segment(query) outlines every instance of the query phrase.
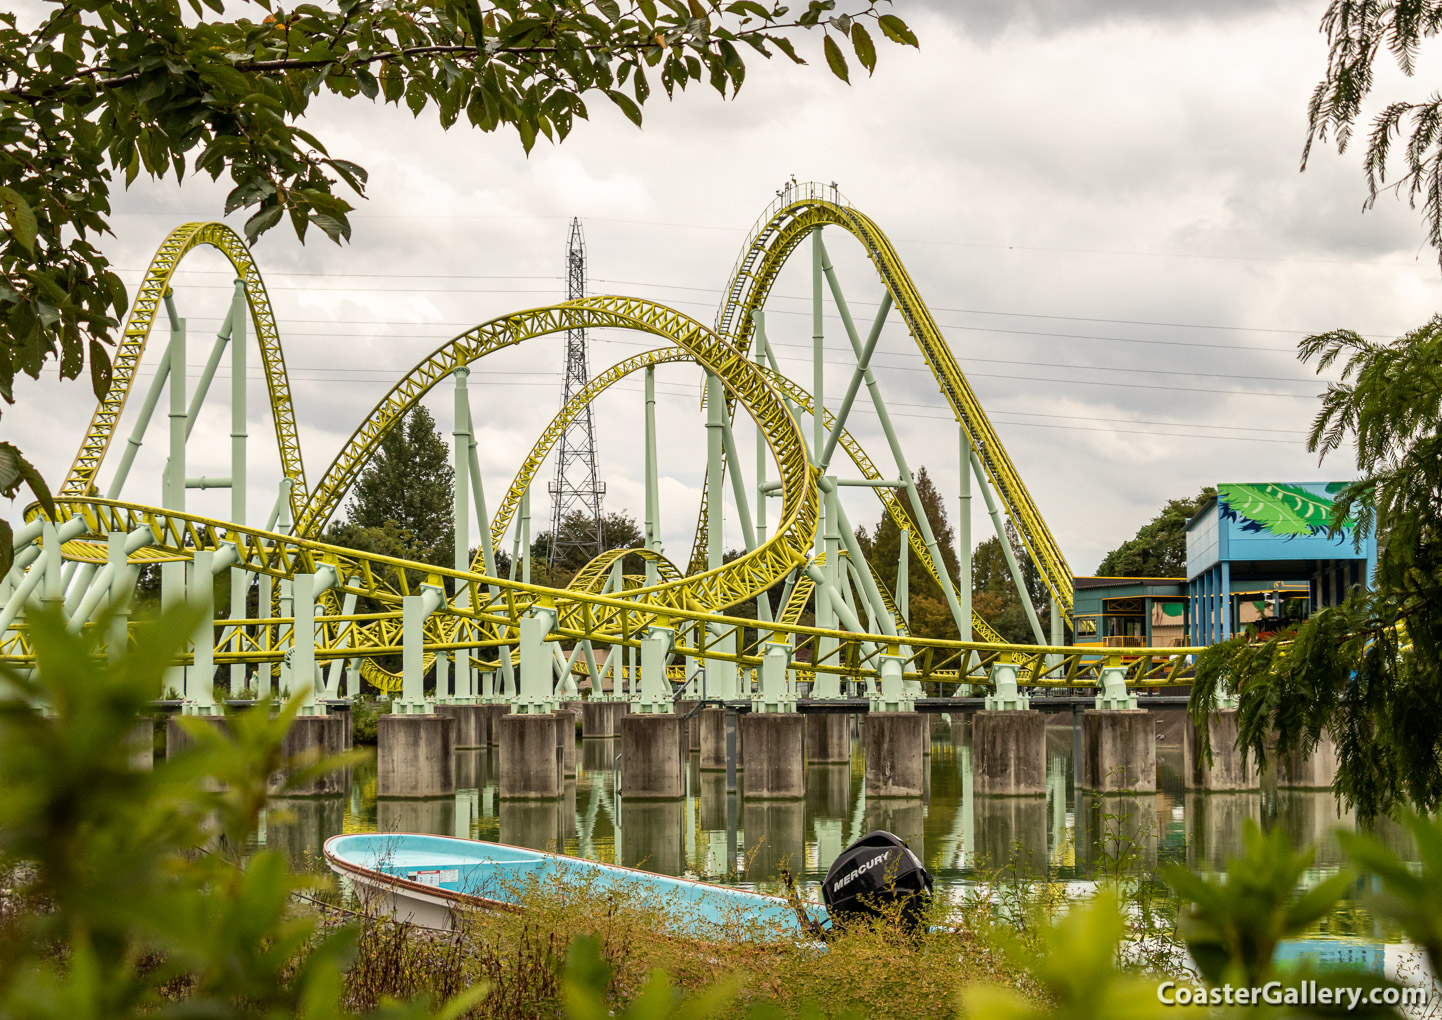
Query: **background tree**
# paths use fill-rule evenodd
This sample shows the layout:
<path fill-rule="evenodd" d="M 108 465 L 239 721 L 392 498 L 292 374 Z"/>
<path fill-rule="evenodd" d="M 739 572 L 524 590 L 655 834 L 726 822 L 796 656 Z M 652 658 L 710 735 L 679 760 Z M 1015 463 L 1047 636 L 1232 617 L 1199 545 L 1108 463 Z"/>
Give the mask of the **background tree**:
<path fill-rule="evenodd" d="M 553 566 L 547 566 L 553 534 L 548 529 L 536 535 L 531 544 L 532 572 L 533 580 L 547 585 L 563 586 L 593 558 L 586 550 L 575 544 L 563 545 L 565 551 Z M 644 537 L 634 517 L 629 512 L 620 511 L 602 514 L 601 531 L 603 551 L 624 548 L 636 548 L 644 545 Z M 563 544 L 594 537 L 594 519 L 583 511 L 575 510 L 564 516 L 561 526 Z M 638 556 L 623 557 L 623 573 L 644 573 L 644 561 Z"/>
<path fill-rule="evenodd" d="M 448 567 L 454 564 L 454 480 L 450 450 L 426 407 L 417 405 L 386 436 L 358 479 L 346 507 L 346 522 L 332 524 L 325 539 L 333 544 Z"/>
<path fill-rule="evenodd" d="M 223 212 L 254 209 L 243 228 L 249 241 L 286 219 L 302 241 L 313 226 L 336 242 L 350 238 L 350 197 L 363 196 L 367 175 L 361 166 L 330 154 L 324 140 L 299 124 L 321 92 L 406 106 L 415 117 L 431 106 L 447 130 L 461 119 L 486 132 L 511 126 L 528 152 L 540 136 L 560 142 L 598 97 L 640 125 L 642 107 L 658 82 L 668 97 L 699 81 L 733 97 L 746 78 L 743 51 L 805 63 L 792 42 L 798 33 L 819 32 L 828 69 L 846 81 L 850 71 L 843 43 L 870 74 L 878 58 L 869 26 L 898 44 L 918 45 L 902 19 L 878 10 L 875 0 L 811 0 L 794 8 L 745 0 L 640 0 L 558 4 L 550 0 L 438 0 L 430 3 L 351 0 L 284 8 L 266 0 L 240 5 L 247 16 L 226 16 L 225 0 L 56 0 L 43 6 L 34 28 L 23 29 L 15 11 L 0 11 L 0 212 L 7 230 L 0 248 L 0 398 L 11 404 L 16 373 L 34 376 L 55 359 L 64 378 L 76 378 L 88 361 L 98 397 L 110 388 L 109 345 L 128 304 L 126 290 L 93 238 L 108 232 L 113 175 L 182 178 L 187 170 L 233 181 Z M 0 447 L 0 494 L 13 497 L 24 482 L 44 501 L 45 485 L 14 447 Z M 0 520 L 0 558 L 10 556 L 10 527 Z"/>
<path fill-rule="evenodd" d="M 1234 691 L 1240 696 L 1240 739 L 1263 761 L 1273 731 L 1278 755 L 1312 751 L 1325 730 L 1337 740 L 1339 760 L 1335 789 L 1365 816 L 1397 810 L 1410 802 L 1429 814 L 1442 805 L 1442 728 L 1435 723 L 1442 705 L 1442 316 L 1389 344 L 1378 344 L 1346 329 L 1307 338 L 1300 347 L 1303 361 L 1316 361 L 1319 372 L 1341 361 L 1343 381 L 1329 385 L 1310 433 L 1309 448 L 1325 457 L 1351 441 L 1363 477 L 1336 494 L 1330 534 L 1337 535 L 1354 515 L 1357 538 L 1374 529 L 1379 547 L 1373 590 L 1356 589 L 1342 605 L 1316 611 L 1288 642 L 1278 637 L 1259 645 L 1242 637 L 1208 649 L 1199 662 L 1191 706 L 1198 718 L 1209 709 L 1217 692 Z"/>
<path fill-rule="evenodd" d="M 994 535 L 978 545 L 973 552 L 973 609 L 1009 643 L 1034 644 L 1035 638 L 1020 595 L 1014 582 L 999 539 Z M 1049 596 L 1038 570 L 1023 546 L 1009 519 L 1006 525 L 1006 533 L 1019 566 L 1028 595 L 1039 614 L 1044 613 Z"/>
<path fill-rule="evenodd" d="M 1215 487 L 1204 486 L 1195 498 L 1171 499 L 1152 520 L 1140 528 L 1135 536 L 1107 554 L 1097 568 L 1097 575 L 1104 577 L 1183 577 L 1186 564 L 1185 526 L 1207 500 L 1215 497 Z"/>
<path fill-rule="evenodd" d="M 928 574 L 917 556 L 910 555 L 908 574 L 910 631 L 921 637 L 957 639 L 959 634 L 944 595 L 936 581 Z M 856 536 L 864 554 L 890 590 L 895 591 L 901 539 L 900 530 L 889 514 L 883 512 L 877 525 L 869 533 L 864 526 L 857 529 Z M 920 500 L 937 541 L 948 577 L 957 577 L 957 560 L 953 537 L 943 500 L 923 465 L 915 474 L 914 479 Z M 914 532 L 916 517 L 904 496 L 900 502 Z"/>

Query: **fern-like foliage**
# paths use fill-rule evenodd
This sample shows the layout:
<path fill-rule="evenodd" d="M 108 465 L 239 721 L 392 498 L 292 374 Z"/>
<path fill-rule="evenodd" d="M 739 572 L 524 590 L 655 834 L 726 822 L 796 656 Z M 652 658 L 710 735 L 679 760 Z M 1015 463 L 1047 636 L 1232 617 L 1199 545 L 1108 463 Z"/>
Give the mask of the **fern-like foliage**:
<path fill-rule="evenodd" d="M 1442 806 L 1442 626 L 1442 316 L 1388 344 L 1374 343 L 1346 329 L 1307 338 L 1300 346 L 1301 357 L 1321 371 L 1340 364 L 1342 378 L 1325 392 L 1309 438 L 1309 448 L 1324 458 L 1351 444 L 1361 478 L 1336 492 L 1327 529 L 1334 535 L 1352 527 L 1357 541 L 1374 532 L 1378 539 L 1378 556 L 1373 591 L 1355 591 L 1341 605 L 1316 612 L 1291 638 L 1257 643 L 1241 638 L 1209 648 L 1198 662 L 1191 706 L 1199 721 L 1221 693 L 1239 696 L 1239 738 L 1248 753 L 1265 762 L 1270 746 L 1278 756 L 1312 752 L 1325 732 L 1336 741 L 1340 763 L 1334 789 L 1366 816 L 1396 812 L 1410 802 L 1428 813 Z"/>
<path fill-rule="evenodd" d="M 1386 48 L 1405 75 L 1414 76 L 1420 44 L 1442 32 L 1442 0 L 1331 0 L 1320 25 L 1330 48 L 1325 76 L 1314 90 L 1308 106 L 1309 131 L 1301 163 L 1306 166 L 1314 142 L 1333 141 L 1340 153 L 1345 151 L 1374 82 L 1374 65 L 1380 49 Z M 1442 253 L 1442 94 L 1435 93 L 1421 102 L 1400 101 L 1389 104 L 1372 120 L 1363 165 L 1369 194 L 1365 204 L 1370 208 L 1381 191 L 1391 189 L 1405 194 L 1414 209 L 1421 200 L 1430 243 Z M 1389 182 L 1389 169 L 1394 159 L 1393 144 L 1403 137 L 1400 174 Z"/>

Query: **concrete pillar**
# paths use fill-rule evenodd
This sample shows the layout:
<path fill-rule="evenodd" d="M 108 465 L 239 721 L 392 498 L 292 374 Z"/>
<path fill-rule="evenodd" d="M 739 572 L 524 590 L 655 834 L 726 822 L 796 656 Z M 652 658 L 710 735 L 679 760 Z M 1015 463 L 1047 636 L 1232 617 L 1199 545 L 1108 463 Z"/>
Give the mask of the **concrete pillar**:
<path fill-rule="evenodd" d="M 619 735 L 619 720 L 629 712 L 629 703 L 622 701 L 583 701 L 581 717 L 583 739 L 600 738 L 611 738 Z"/>
<path fill-rule="evenodd" d="M 306 764 L 343 753 L 346 748 L 345 731 L 348 718 L 328 715 L 294 717 L 281 743 L 282 760 Z M 331 796 L 343 794 L 348 786 L 347 769 L 339 768 L 288 787 L 286 781 L 291 769 L 281 769 L 270 775 L 269 786 L 271 794 L 283 794 L 288 797 Z"/>
<path fill-rule="evenodd" d="M 562 780 L 556 731 L 558 719 L 554 713 L 521 715 L 506 715 L 499 717 L 500 744 L 499 765 L 499 794 L 502 799 L 544 799 L 560 797 Z"/>
<path fill-rule="evenodd" d="M 474 704 L 436 704 L 433 709 L 434 714 L 454 719 L 453 735 L 455 748 L 469 748 L 486 746 L 486 726 L 488 710 L 494 707 Z"/>
<path fill-rule="evenodd" d="M 1212 762 L 1208 763 L 1199 746 L 1198 727 L 1189 717 L 1183 722 L 1183 769 L 1185 786 L 1190 789 L 1214 791 L 1254 790 L 1260 787 L 1260 779 L 1255 760 L 1249 758 L 1244 765 L 1242 749 L 1237 745 L 1238 725 L 1236 709 L 1217 709 L 1210 714 L 1206 723 L 1212 751 Z"/>
<path fill-rule="evenodd" d="M 484 716 L 485 738 L 488 746 L 498 746 L 500 742 L 500 720 L 511 714 L 511 705 L 507 703 L 493 703 L 483 707 L 486 709 Z"/>
<path fill-rule="evenodd" d="M 135 721 L 127 735 L 126 743 L 129 750 L 129 758 L 130 768 L 134 771 L 152 771 L 154 764 L 154 719 L 149 716 L 142 716 Z"/>
<path fill-rule="evenodd" d="M 563 707 L 554 713 L 557 720 L 556 733 L 560 762 L 563 777 L 574 777 L 577 772 L 576 737 L 576 712 Z"/>
<path fill-rule="evenodd" d="M 1155 722 L 1150 712 L 1143 710 L 1088 710 L 1082 713 L 1081 751 L 1076 783 L 1077 788 L 1107 793 L 1128 792 L 1156 792 Z"/>
<path fill-rule="evenodd" d="M 394 798 L 454 797 L 453 719 L 433 714 L 393 714 L 378 717 L 377 749 L 377 798 Z"/>
<path fill-rule="evenodd" d="M 727 768 L 726 755 L 726 709 L 719 707 L 706 707 L 697 716 L 700 738 L 700 749 L 699 769 L 723 771 Z M 736 737 L 736 768 L 744 769 L 744 759 L 742 755 L 742 746 L 741 730 L 738 722 Z"/>
<path fill-rule="evenodd" d="M 166 744 L 165 755 L 167 759 L 181 753 L 196 742 L 181 723 L 181 718 L 193 718 L 203 720 L 208 724 L 223 728 L 228 725 L 225 716 L 220 715 L 198 716 L 186 716 L 172 715 L 166 721 Z"/>
<path fill-rule="evenodd" d="M 973 774 L 974 792 L 980 796 L 1042 796 L 1046 790 L 1045 720 L 1041 712 L 1033 710 L 976 711 L 972 719 Z"/>
<path fill-rule="evenodd" d="M 801 714 L 793 712 L 749 712 L 740 716 L 739 727 L 748 750 L 748 762 L 743 793 L 747 800 L 758 799 L 802 798 L 805 794 L 805 755 L 804 751 L 805 721 Z"/>
<path fill-rule="evenodd" d="M 1332 789 L 1338 767 L 1337 749 L 1333 738 L 1325 731 L 1321 734 L 1317 747 L 1311 755 L 1304 755 L 1299 752 L 1278 759 L 1277 784 L 1279 788 L 1304 789 Z"/>
<path fill-rule="evenodd" d="M 851 758 L 850 717 L 847 713 L 810 713 L 806 715 L 806 753 L 808 761 L 818 763 L 849 762 Z"/>
<path fill-rule="evenodd" d="M 694 714 L 689 714 L 695 709 L 699 702 L 693 699 L 686 699 L 676 702 L 675 711 L 686 720 L 682 736 L 682 747 L 684 752 L 688 753 L 700 750 L 699 739 L 700 730 L 699 717 L 699 710 Z"/>
<path fill-rule="evenodd" d="M 925 762 L 921 749 L 927 721 L 919 712 L 870 712 L 866 717 L 863 732 L 863 742 L 865 757 L 865 790 L 868 799 L 896 797 L 919 798 L 923 797 L 925 782 Z"/>
<path fill-rule="evenodd" d="M 680 797 L 684 794 L 683 764 L 679 751 L 680 717 L 672 713 L 638 713 L 625 715 L 621 720 L 621 778 L 623 798 L 663 799 Z"/>

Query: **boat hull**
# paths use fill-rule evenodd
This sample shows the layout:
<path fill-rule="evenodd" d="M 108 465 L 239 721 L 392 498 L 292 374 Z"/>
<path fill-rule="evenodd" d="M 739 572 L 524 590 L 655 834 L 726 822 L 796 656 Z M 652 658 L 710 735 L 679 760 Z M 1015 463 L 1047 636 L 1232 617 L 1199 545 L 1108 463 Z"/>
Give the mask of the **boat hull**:
<path fill-rule="evenodd" d="M 792 905 L 783 898 L 496 843 L 422 834 L 389 833 L 336 835 L 327 841 L 323 852 L 329 868 L 349 881 L 366 910 L 388 914 L 398 921 L 451 931 L 466 913 L 477 910 L 518 910 L 538 891 L 583 893 L 659 905 L 681 934 L 707 940 L 741 932 L 790 938 L 806 937 Z M 824 907 L 806 903 L 807 912 L 817 921 L 825 921 Z"/>

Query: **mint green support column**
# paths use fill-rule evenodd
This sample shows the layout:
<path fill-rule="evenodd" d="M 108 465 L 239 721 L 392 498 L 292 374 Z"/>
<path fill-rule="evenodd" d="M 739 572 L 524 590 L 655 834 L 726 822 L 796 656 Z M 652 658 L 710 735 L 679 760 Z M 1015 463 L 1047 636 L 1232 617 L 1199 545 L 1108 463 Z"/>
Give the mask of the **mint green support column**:
<path fill-rule="evenodd" d="M 660 714 L 673 712 L 673 703 L 666 673 L 667 659 L 674 646 L 674 630 L 662 627 L 651 627 L 641 641 L 640 656 L 640 676 L 639 695 L 632 698 L 632 711 L 645 714 Z"/>
<path fill-rule="evenodd" d="M 553 688 L 553 657 L 546 645 L 546 638 L 556 627 L 556 616 L 554 610 L 542 607 L 533 610 L 520 620 L 520 679 L 519 692 L 512 708 L 513 714 L 545 714 L 555 710 Z"/>
<path fill-rule="evenodd" d="M 392 710 L 394 714 L 432 714 L 434 705 L 425 699 L 423 688 L 424 625 L 427 618 L 444 603 L 444 593 L 434 585 L 422 584 L 419 594 L 402 597 L 402 697 L 393 701 Z"/>

